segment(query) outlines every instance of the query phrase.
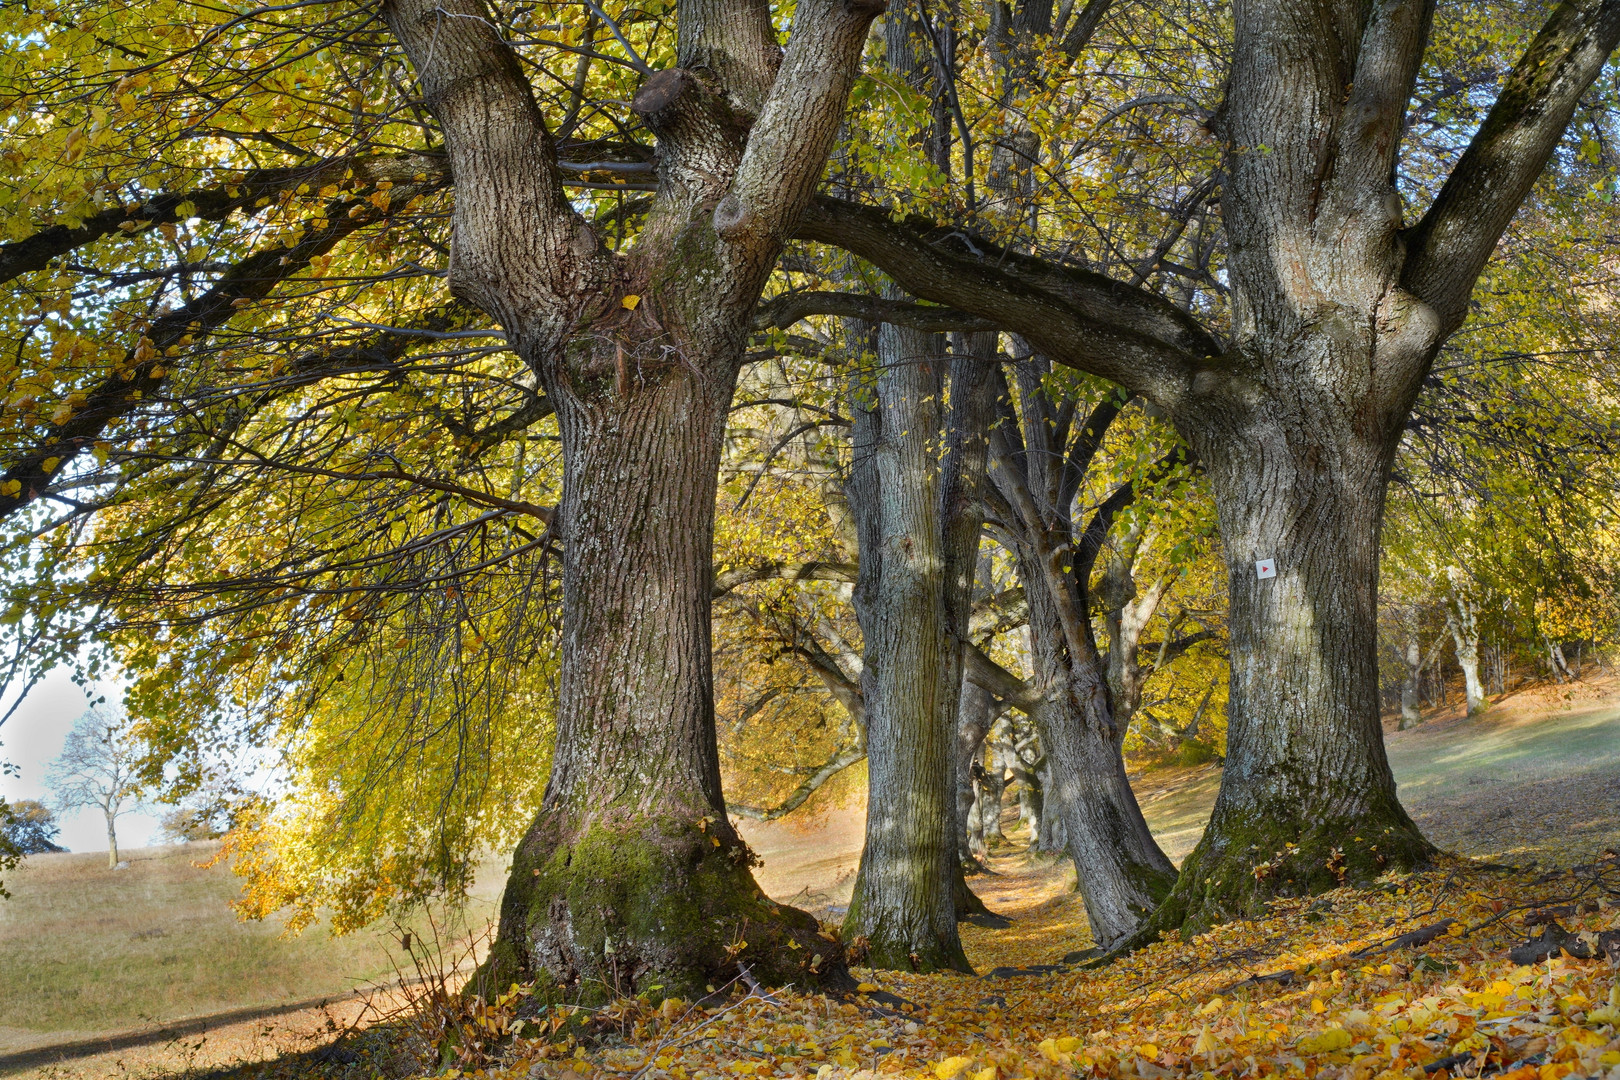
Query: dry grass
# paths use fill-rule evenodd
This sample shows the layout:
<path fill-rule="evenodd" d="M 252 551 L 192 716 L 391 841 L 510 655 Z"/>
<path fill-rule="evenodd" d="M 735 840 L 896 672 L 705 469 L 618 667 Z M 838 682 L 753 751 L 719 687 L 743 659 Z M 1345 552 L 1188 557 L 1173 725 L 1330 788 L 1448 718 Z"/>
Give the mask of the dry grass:
<path fill-rule="evenodd" d="M 68 854 L 31 857 L 8 883 L 14 897 L 0 905 L 0 1053 L 230 1010 L 340 995 L 394 977 L 394 967 L 383 932 L 364 932 L 338 938 L 316 928 L 295 937 L 283 937 L 279 923 L 241 923 L 227 905 L 237 891 L 237 879 L 223 865 L 205 869 L 194 864 L 212 855 L 214 844 L 130 850 L 128 870 L 109 871 L 103 854 Z M 492 909 L 498 882 L 482 888 L 468 916 L 483 921 Z"/>

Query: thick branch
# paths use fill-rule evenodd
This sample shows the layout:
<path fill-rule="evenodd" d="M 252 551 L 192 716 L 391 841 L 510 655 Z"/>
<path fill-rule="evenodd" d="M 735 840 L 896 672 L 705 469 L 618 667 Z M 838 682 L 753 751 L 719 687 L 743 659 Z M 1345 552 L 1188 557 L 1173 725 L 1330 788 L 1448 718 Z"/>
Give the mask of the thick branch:
<path fill-rule="evenodd" d="M 424 100 L 443 129 L 457 191 L 452 223 L 451 289 L 493 315 L 530 362 L 550 356 L 579 315 L 581 298 L 611 304 L 611 259 L 573 208 L 562 188 L 553 142 L 518 59 L 481 0 L 387 0 L 381 14 L 410 59 L 422 87 Z"/>
<path fill-rule="evenodd" d="M 768 241 L 773 248 L 787 236 L 810 201 L 833 144 L 859 65 L 869 23 L 886 8 L 886 0 L 802 0 L 795 12 L 791 35 L 780 69 L 749 138 L 728 193 L 713 210 L 715 232 L 728 239 L 756 238 L 756 242 Z"/>
<path fill-rule="evenodd" d="M 349 234 L 388 216 L 369 202 L 350 203 L 336 199 L 324 211 L 325 228 L 307 228 L 298 243 L 263 250 L 244 259 L 202 296 L 156 321 L 118 367 L 87 394 L 85 402 L 69 420 L 51 426 L 34 447 L 10 458 L 0 479 L 0 520 L 46 491 L 51 477 L 75 456 L 92 446 L 113 422 L 137 409 L 167 384 L 169 351 L 187 347 L 225 322 L 245 305 L 268 296 L 276 285 L 306 268 L 311 259 L 328 251 Z M 395 185 L 389 207 L 402 206 L 432 185 L 433 180 Z"/>
<path fill-rule="evenodd" d="M 862 320 L 871 323 L 887 323 L 927 332 L 994 330 L 999 327 L 992 320 L 950 308 L 915 304 L 868 295 L 818 291 L 783 293 L 762 302 L 754 314 L 754 328 L 761 331 L 776 328 L 785 328 L 807 317 L 821 315 Z"/>
<path fill-rule="evenodd" d="M 1620 0 L 1569 0 L 1559 5 L 1507 79 L 1493 107 L 1427 213 L 1410 234 L 1403 286 L 1437 310 L 1447 334 L 1461 324 L 1473 286 L 1499 239 L 1557 146 L 1580 98 L 1590 86 L 1620 39 Z"/>
<path fill-rule="evenodd" d="M 1043 695 L 1027 681 L 1020 678 L 997 663 L 975 644 L 967 643 L 964 652 L 966 678 L 995 697 L 1012 705 L 1027 713 L 1031 713 L 1043 701 Z"/>
<path fill-rule="evenodd" d="M 857 570 L 852 564 L 815 561 L 807 561 L 794 563 L 772 560 L 748 566 L 715 572 L 712 596 L 717 600 L 738 587 L 748 583 L 769 580 L 855 582 Z"/>
<path fill-rule="evenodd" d="M 1096 273 L 1061 266 L 1001 249 L 989 241 L 916 219 L 893 222 L 885 212 L 822 196 L 805 213 L 796 234 L 799 238 L 836 245 L 876 265 L 914 296 L 974 314 L 1025 337 L 1036 350 L 1060 362 L 1108 378 L 1169 408 L 1181 398 L 1194 372 L 1220 354 L 1221 343 L 1191 317 L 1161 297 Z"/>

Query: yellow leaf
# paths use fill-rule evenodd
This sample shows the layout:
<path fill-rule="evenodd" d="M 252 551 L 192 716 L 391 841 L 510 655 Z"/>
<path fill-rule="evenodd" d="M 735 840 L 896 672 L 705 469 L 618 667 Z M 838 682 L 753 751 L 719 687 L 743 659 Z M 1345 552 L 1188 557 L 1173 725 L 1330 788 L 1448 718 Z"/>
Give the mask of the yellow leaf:
<path fill-rule="evenodd" d="M 992 1065 L 984 1069 L 974 1073 L 972 1080 L 996 1080 L 997 1070 L 996 1065 Z"/>
<path fill-rule="evenodd" d="M 970 1064 L 973 1059 L 963 1056 L 953 1056 L 945 1059 L 934 1066 L 933 1070 L 938 1080 L 951 1080 Z"/>
<path fill-rule="evenodd" d="M 1313 998 L 1310 1004 L 1310 1009 L 1313 1014 L 1319 1014 L 1326 1011 L 1326 1007 L 1319 998 Z"/>
<path fill-rule="evenodd" d="M 1299 1049 L 1307 1053 L 1325 1053 L 1343 1049 L 1351 1045 L 1352 1039 L 1348 1031 L 1341 1028 L 1330 1028 L 1319 1033 L 1305 1037 L 1299 1044 Z"/>
<path fill-rule="evenodd" d="M 634 310 L 639 304 L 641 297 L 635 294 L 626 294 L 622 301 L 622 306 L 627 310 Z"/>
<path fill-rule="evenodd" d="M 43 471 L 48 474 L 54 471 L 60 463 L 60 458 L 54 456 L 45 458 L 42 463 Z"/>
<path fill-rule="evenodd" d="M 1202 1025 L 1197 1039 L 1192 1049 L 1193 1054 L 1209 1055 L 1213 1054 L 1217 1046 L 1216 1040 L 1211 1036 L 1207 1023 Z"/>
<path fill-rule="evenodd" d="M 868 993 L 880 991 L 881 987 L 875 984 L 862 982 L 857 987 L 857 992 L 862 993 Z"/>
<path fill-rule="evenodd" d="M 1062 1037 L 1055 1040 L 1055 1047 L 1059 1053 L 1071 1053 L 1077 1049 L 1080 1045 L 1081 1040 L 1075 1037 Z"/>
<path fill-rule="evenodd" d="M 21 489 L 21 484 L 19 480 L 13 479 L 0 484 L 0 493 L 9 496 L 14 496 L 20 493 Z"/>
<path fill-rule="evenodd" d="M 1149 1042 L 1136 1045 L 1135 1050 L 1138 1055 L 1144 1059 L 1150 1061 L 1155 1060 L 1159 1057 L 1160 1049 L 1156 1044 Z"/>

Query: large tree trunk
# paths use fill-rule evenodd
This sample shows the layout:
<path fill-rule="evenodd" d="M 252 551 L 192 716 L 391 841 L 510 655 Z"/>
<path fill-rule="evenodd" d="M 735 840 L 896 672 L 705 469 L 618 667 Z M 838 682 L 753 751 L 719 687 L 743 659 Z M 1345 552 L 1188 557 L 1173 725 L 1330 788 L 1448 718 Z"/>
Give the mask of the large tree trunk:
<path fill-rule="evenodd" d="M 1381 429 L 1330 396 L 1311 396 L 1301 380 L 1286 385 L 1289 409 L 1271 408 L 1251 400 L 1230 403 L 1230 412 L 1210 402 L 1190 427 L 1214 489 L 1228 565 L 1231 651 L 1228 753 L 1220 792 L 1204 837 L 1186 863 L 1168 908 L 1175 926 L 1189 913 L 1194 927 L 1232 916 L 1258 913 L 1264 896 L 1300 894 L 1424 862 L 1432 850 L 1401 806 L 1385 753 L 1379 713 L 1376 616 L 1380 531 L 1385 481 L 1398 431 Z M 1318 337 L 1312 344 L 1348 369 L 1351 362 Z M 1291 357 L 1283 369 L 1312 371 L 1301 357 Z M 1260 577 L 1256 560 L 1269 560 L 1276 576 Z"/>
<path fill-rule="evenodd" d="M 885 324 L 877 333 L 876 407 L 862 408 L 859 387 L 851 395 L 854 429 L 849 495 L 860 542 L 860 569 L 854 599 L 864 641 L 863 699 L 866 707 L 869 796 L 864 847 L 855 889 L 843 927 L 844 939 L 863 949 L 871 966 L 903 970 L 970 970 L 956 931 L 956 884 L 962 876 L 957 856 L 954 778 L 955 716 L 941 710 L 940 699 L 952 645 L 945 630 L 943 537 L 939 517 L 937 441 L 940 425 L 939 352 L 928 335 Z"/>
<path fill-rule="evenodd" d="M 843 965 L 807 916 L 764 898 L 747 871 L 751 856 L 729 825 L 721 798 L 713 722 L 710 635 L 712 517 L 722 427 L 760 295 L 827 162 L 879 1 L 802 0 L 784 50 L 768 4 L 689 0 L 677 12 L 675 65 L 649 74 L 628 105 L 657 139 L 657 191 L 631 252 L 611 253 L 564 192 L 555 143 L 520 60 L 482 0 L 386 0 L 380 13 L 409 56 L 444 138 L 456 187 L 448 281 L 455 293 L 491 314 L 540 381 L 559 418 L 565 487 L 554 523 L 565 544 L 557 737 L 544 806 L 513 859 L 498 938 L 477 982 L 487 990 L 527 976 L 578 999 L 637 993 L 695 996 L 736 977 L 739 957 L 764 981 L 812 982 Z"/>
<path fill-rule="evenodd" d="M 738 958 L 751 964 L 756 977 L 773 982 L 802 982 L 842 961 L 810 916 L 765 898 L 749 874 L 753 855 L 732 829 L 724 810 L 713 722 L 710 644 L 711 546 L 717 469 L 731 382 L 672 364 L 650 386 L 590 400 L 556 392 L 565 463 L 564 495 L 558 514 L 563 530 L 563 624 L 555 747 L 544 805 L 514 857 L 490 968 L 492 990 L 520 975 L 541 974 L 573 995 L 657 993 L 692 998 L 736 977 Z"/>

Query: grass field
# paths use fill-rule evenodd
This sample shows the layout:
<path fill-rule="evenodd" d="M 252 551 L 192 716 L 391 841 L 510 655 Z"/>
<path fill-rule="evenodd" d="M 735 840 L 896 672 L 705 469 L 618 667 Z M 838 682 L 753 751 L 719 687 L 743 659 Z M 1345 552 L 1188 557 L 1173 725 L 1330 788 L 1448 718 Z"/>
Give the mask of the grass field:
<path fill-rule="evenodd" d="M 321 928 L 285 938 L 278 923 L 240 923 L 227 905 L 237 891 L 237 879 L 226 867 L 199 868 L 215 844 L 128 850 L 129 869 L 111 871 L 102 852 L 31 857 L 7 882 L 13 898 L 0 903 L 0 1052 L 212 1013 L 338 995 L 394 977 L 388 937 L 379 930 L 335 938 Z M 493 909 L 499 878 L 490 873 L 469 907 L 468 918 L 482 926 Z"/>

